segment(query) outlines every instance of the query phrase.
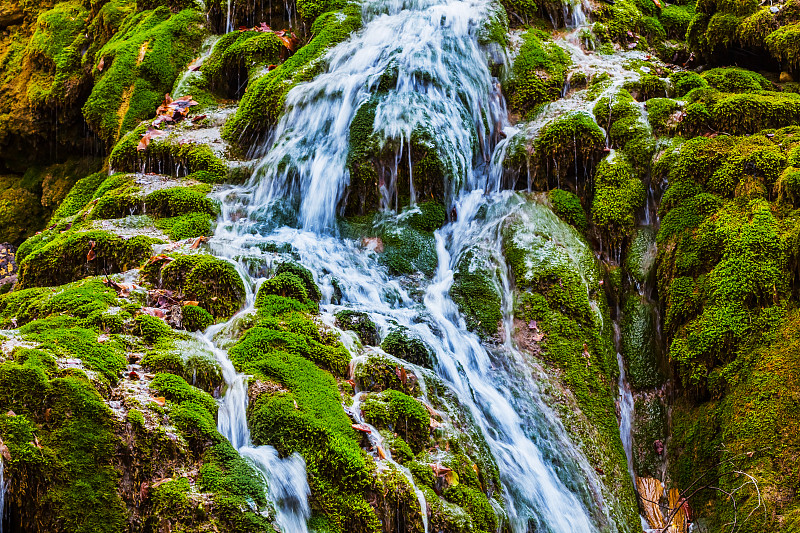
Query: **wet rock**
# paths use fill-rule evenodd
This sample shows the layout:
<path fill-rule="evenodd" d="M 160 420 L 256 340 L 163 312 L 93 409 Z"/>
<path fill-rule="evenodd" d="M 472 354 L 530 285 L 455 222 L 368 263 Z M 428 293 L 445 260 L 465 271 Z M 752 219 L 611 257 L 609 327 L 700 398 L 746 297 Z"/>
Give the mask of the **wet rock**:
<path fill-rule="evenodd" d="M 380 338 L 378 329 L 367 313 L 363 312 L 348 310 L 344 310 L 336 313 L 336 325 L 342 329 L 354 331 L 356 333 L 363 344 L 374 346 L 380 344 Z"/>

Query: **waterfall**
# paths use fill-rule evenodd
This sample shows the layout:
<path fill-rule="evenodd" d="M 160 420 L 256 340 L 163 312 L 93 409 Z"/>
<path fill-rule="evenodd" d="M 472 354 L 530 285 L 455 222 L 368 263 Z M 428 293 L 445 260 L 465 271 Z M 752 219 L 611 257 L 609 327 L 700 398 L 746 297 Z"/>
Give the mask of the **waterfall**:
<path fill-rule="evenodd" d="M 311 270 L 324 295 L 320 308 L 324 322 L 342 307 L 367 312 L 384 333 L 392 326 L 404 327 L 431 346 L 436 356 L 435 373 L 468 412 L 488 445 L 499 470 L 506 513 L 513 532 L 577 533 L 618 530 L 610 519 L 597 476 L 540 393 L 540 375 L 512 342 L 510 325 L 514 296 L 506 273 L 499 270 L 506 321 L 506 342 L 490 351 L 468 328 L 449 294 L 455 265 L 467 247 L 485 236 L 492 244 L 498 264 L 506 265 L 500 249 L 500 227 L 524 200 L 520 195 L 501 190 L 502 164 L 510 136 L 496 146 L 499 132 L 529 134 L 529 127 L 510 128 L 504 103 L 477 39 L 477 28 L 489 10 L 488 0 L 373 0 L 363 5 L 364 28 L 325 54 L 324 71 L 313 80 L 294 87 L 287 95 L 285 110 L 268 143 L 261 150 L 256 171 L 247 185 L 222 187 L 213 193 L 221 206 L 221 216 L 210 245 L 213 252 L 231 260 L 269 260 L 258 246 L 267 242 L 290 243 L 298 261 Z M 411 146 L 412 133 L 423 127 L 442 145 L 438 155 L 447 168 L 446 202 L 457 209 L 458 219 L 434 233 L 438 265 L 432 280 L 416 280 L 423 285 L 412 289 L 389 274 L 375 253 L 336 235 L 338 210 L 350 180 L 347 164 L 350 126 L 360 107 L 368 102 L 376 106 L 372 128 L 382 146 Z M 204 337 L 218 356 L 228 389 L 220 409 L 219 430 L 266 475 L 286 532 L 290 523 L 304 530 L 308 488 L 300 458 L 278 459 L 271 447 L 252 447 L 246 419 L 247 391 L 245 377 L 236 372 L 225 352 L 212 343 L 221 326 L 214 326 Z M 576 45 L 562 41 L 583 68 L 612 70 L 613 88 L 635 75 L 623 70 L 619 60 L 589 58 Z M 568 98 L 547 106 L 535 128 L 565 111 L 587 108 L 584 98 Z M 395 209 L 398 201 L 389 185 L 384 208 Z M 329 303 L 335 282 L 342 295 L 340 304 Z M 575 23 L 582 22 L 581 13 L 572 13 Z M 392 160 L 399 165 L 402 148 Z M 477 216 L 484 209 L 494 214 Z"/>
<path fill-rule="evenodd" d="M 364 28 L 348 40 L 332 49 L 324 59 L 328 69 L 312 81 L 298 85 L 287 94 L 285 112 L 276 127 L 272 143 L 260 162 L 251 183 L 253 194 L 249 209 L 254 219 L 264 215 L 275 201 L 291 198 L 298 204 L 300 227 L 312 231 L 330 231 L 334 230 L 337 207 L 350 180 L 347 164 L 350 125 L 359 107 L 372 98 L 376 102 L 374 129 L 384 145 L 394 143 L 410 146 L 413 132 L 423 129 L 442 146 L 437 155 L 446 164 L 449 181 L 445 186 L 448 202 L 454 201 L 458 191 L 484 187 L 479 173 L 473 172 L 473 161 L 488 161 L 491 155 L 494 133 L 507 122 L 503 99 L 497 97 L 496 87 L 477 39 L 478 25 L 487 17 L 488 0 L 372 0 L 363 7 Z M 391 85 L 391 90 L 378 94 L 381 82 Z"/>
<path fill-rule="evenodd" d="M 310 516 L 310 507 L 308 501 L 310 491 L 305 472 L 305 463 L 302 457 L 297 454 L 281 459 L 276 449 L 270 446 L 253 446 L 246 415 L 248 402 L 247 376 L 237 372 L 225 351 L 215 341 L 230 321 L 210 327 L 204 334 L 197 336 L 210 349 L 221 366 L 226 388 L 226 392 L 220 403 L 218 417 L 218 430 L 246 460 L 260 472 L 266 481 L 269 501 L 275 505 L 276 511 L 275 521 L 282 533 L 307 533 L 307 522 Z M 254 294 L 249 289 L 246 308 L 231 319 L 232 320 L 253 310 Z"/>

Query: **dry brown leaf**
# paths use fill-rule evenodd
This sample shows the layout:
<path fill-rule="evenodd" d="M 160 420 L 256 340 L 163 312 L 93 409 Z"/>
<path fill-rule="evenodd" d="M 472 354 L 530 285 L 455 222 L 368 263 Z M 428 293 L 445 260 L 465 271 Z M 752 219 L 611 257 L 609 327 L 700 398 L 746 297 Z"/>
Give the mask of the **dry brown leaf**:
<path fill-rule="evenodd" d="M 154 402 L 158 404 L 159 406 L 164 407 L 166 403 L 166 399 L 163 397 L 156 397 L 155 399 L 154 397 Z"/>
<path fill-rule="evenodd" d="M 183 304 L 185 306 L 192 305 L 197 306 L 199 305 L 199 301 L 184 301 Z"/>
<path fill-rule="evenodd" d="M 93 261 L 96 257 L 96 253 L 94 250 L 96 245 L 96 241 L 90 241 L 90 249 L 88 253 L 87 254 L 87 262 Z"/>
<path fill-rule="evenodd" d="M 97 67 L 98 71 L 102 72 L 104 67 L 104 58 L 101 58 L 99 63 Z"/>
<path fill-rule="evenodd" d="M 359 423 L 361 424 L 352 424 L 351 427 L 356 430 L 365 433 L 371 433 L 371 429 L 368 425 Z"/>
<path fill-rule="evenodd" d="M 387 459 L 387 455 L 383 448 L 381 446 L 377 446 L 377 452 L 380 459 Z"/>

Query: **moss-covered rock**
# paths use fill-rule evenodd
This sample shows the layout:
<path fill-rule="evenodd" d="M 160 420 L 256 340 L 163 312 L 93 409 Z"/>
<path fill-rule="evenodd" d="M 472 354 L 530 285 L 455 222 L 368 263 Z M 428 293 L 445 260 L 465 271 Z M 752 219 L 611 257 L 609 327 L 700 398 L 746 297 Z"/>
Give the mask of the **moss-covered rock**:
<path fill-rule="evenodd" d="M 358 5 L 333 2 L 328 3 L 310 2 L 320 8 L 310 9 L 309 21 L 314 20 L 311 28 L 312 40 L 275 69 L 253 81 L 243 98 L 236 115 L 227 122 L 223 131 L 223 137 L 232 142 L 248 147 L 252 145 L 274 125 L 282 113 L 286 94 L 295 84 L 311 79 L 322 70 L 321 58 L 327 49 L 344 40 L 361 25 L 361 9 Z"/>
<path fill-rule="evenodd" d="M 550 39 L 546 33 L 538 30 L 530 30 L 522 36 L 522 43 L 512 68 L 512 74 L 505 87 L 511 107 L 517 112 L 523 115 L 530 112 L 535 112 L 539 105 L 558 99 L 561 95 L 567 79 L 567 69 L 571 62 L 569 55 Z"/>
<path fill-rule="evenodd" d="M 82 109 L 87 123 L 109 147 L 120 137 L 138 125 L 141 120 L 153 115 L 184 67 L 192 60 L 194 51 L 198 48 L 204 32 L 202 15 L 194 9 L 186 9 L 174 14 L 164 5 L 154 9 L 132 14 L 126 18 L 122 26 L 105 45 L 96 52 L 96 59 L 103 62 L 103 69 L 94 67 L 95 85 Z"/>
<path fill-rule="evenodd" d="M 189 255 L 180 255 L 166 260 L 154 258 L 143 267 L 142 274 L 145 280 L 160 287 L 183 294 L 186 299 L 196 301 L 198 305 L 215 317 L 227 317 L 238 311 L 244 301 L 245 293 L 244 285 L 236 269 L 231 263 L 210 255 L 197 253 Z"/>
<path fill-rule="evenodd" d="M 381 344 L 381 348 L 388 353 L 417 365 L 429 368 L 432 368 L 434 363 L 434 355 L 430 347 L 422 340 L 413 336 L 404 328 L 399 328 L 391 331 L 383 340 Z"/>
<path fill-rule="evenodd" d="M 368 314 L 364 312 L 348 310 L 343 310 L 336 313 L 336 323 L 339 328 L 356 332 L 356 333 L 363 344 L 376 346 L 380 344 L 380 336 L 379 331 L 374 322 L 370 319 Z"/>
<path fill-rule="evenodd" d="M 157 240 L 143 236 L 139 236 L 125 240 L 111 233 L 97 230 L 72 232 L 57 236 L 24 257 L 19 264 L 19 282 L 22 287 L 49 286 L 71 282 L 92 275 L 120 272 L 139 267 L 152 254 L 152 246 Z"/>

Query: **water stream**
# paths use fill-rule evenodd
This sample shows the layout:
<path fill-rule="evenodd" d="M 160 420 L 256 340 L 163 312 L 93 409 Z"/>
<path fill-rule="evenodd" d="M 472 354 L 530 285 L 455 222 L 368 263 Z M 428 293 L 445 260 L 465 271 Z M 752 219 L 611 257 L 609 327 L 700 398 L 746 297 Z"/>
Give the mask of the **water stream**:
<path fill-rule="evenodd" d="M 301 263 L 312 271 L 324 295 L 321 309 L 324 318 L 344 307 L 368 312 L 385 334 L 393 323 L 407 328 L 434 349 L 437 377 L 456 394 L 486 441 L 499 468 L 505 509 L 512 531 L 563 533 L 616 531 L 597 476 L 539 393 L 539 375 L 511 340 L 513 295 L 506 269 L 500 269 L 506 337 L 504 344 L 490 351 L 467 327 L 450 295 L 454 266 L 467 248 L 480 240 L 488 240 L 499 265 L 506 265 L 500 249 L 499 227 L 523 202 L 521 195 L 501 190 L 503 158 L 510 139 L 517 134 L 533 135 L 548 121 L 568 111 L 591 109 L 591 104 L 580 92 L 549 105 L 535 121 L 515 127 L 509 125 L 504 101 L 478 41 L 478 29 L 488 13 L 488 0 L 375 0 L 364 5 L 364 28 L 326 54 L 326 71 L 289 91 L 285 111 L 268 144 L 263 147 L 255 175 L 246 186 L 230 186 L 214 192 L 223 212 L 210 246 L 214 254 L 236 262 L 250 290 L 247 308 L 252 307 L 252 289 L 260 282 L 249 277 L 243 258 L 269 260 L 258 246 L 266 241 L 291 244 Z M 435 233 L 438 264 L 434 277 L 414 290 L 388 274 L 375 253 L 337 235 L 337 214 L 350 180 L 347 164 L 350 125 L 359 107 L 370 100 L 375 106 L 374 129 L 383 145 L 395 149 L 395 165 L 412 164 L 400 156 L 416 131 L 424 130 L 437 140 L 439 153 L 447 168 L 446 202 L 455 208 L 459 218 Z M 271 446 L 253 447 L 246 419 L 247 397 L 246 377 L 236 372 L 224 349 L 214 343 L 225 325 L 212 327 L 203 337 L 221 364 L 228 389 L 220 407 L 219 431 L 265 475 L 283 532 L 304 532 L 309 512 L 304 465 L 298 456 L 280 459 Z M 576 32 L 558 42 L 570 51 L 575 63 L 586 72 L 610 72 L 609 92 L 637 75 L 622 68 L 624 57 L 639 57 L 635 52 L 604 58 L 582 51 Z M 389 182 L 382 184 L 383 208 L 397 208 L 396 168 Z M 564 18 L 582 25 L 586 20 L 579 3 Z M 332 304 L 334 275 L 343 295 L 339 304 Z M 390 90 L 378 89 L 392 71 Z M 619 388 L 627 407 L 631 391 Z M 631 471 L 629 437 L 625 449 Z M 280 209 L 286 215 L 276 222 L 275 212 Z M 379 434 L 371 428 L 371 435 L 380 446 Z M 622 422 L 630 427 L 630 409 Z M 383 461 L 397 466 L 388 453 Z M 415 489 L 424 511 L 424 497 Z"/>
<path fill-rule="evenodd" d="M 217 342 L 218 337 L 225 338 L 224 331 L 228 324 L 227 322 L 210 327 L 204 334 L 197 336 L 214 355 L 221 367 L 226 387 L 226 392 L 220 403 L 218 415 L 218 429 L 223 436 L 228 439 L 235 449 L 261 473 L 267 484 L 269 501 L 275 505 L 276 514 L 275 521 L 283 533 L 306 533 L 310 510 L 308 499 L 310 492 L 305 470 L 305 463 L 302 457 L 297 454 L 281 459 L 276 449 L 270 446 L 253 446 L 247 419 L 248 393 L 247 376 L 237 372 L 229 358 L 226 350 L 220 347 Z M 246 307 L 230 320 L 235 320 L 240 316 L 253 311 L 254 295 L 252 284 L 247 284 Z M 244 279 L 249 279 L 243 271 Z"/>

